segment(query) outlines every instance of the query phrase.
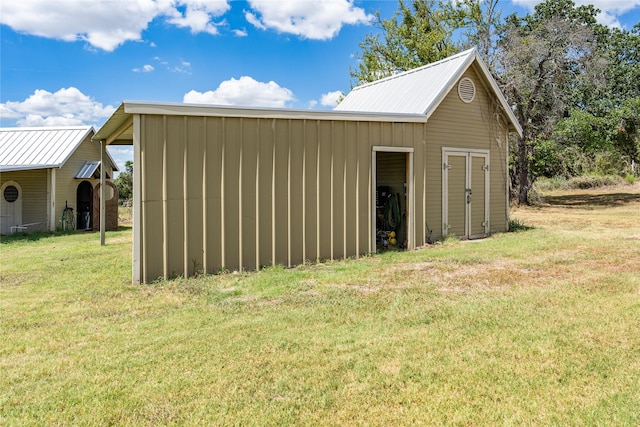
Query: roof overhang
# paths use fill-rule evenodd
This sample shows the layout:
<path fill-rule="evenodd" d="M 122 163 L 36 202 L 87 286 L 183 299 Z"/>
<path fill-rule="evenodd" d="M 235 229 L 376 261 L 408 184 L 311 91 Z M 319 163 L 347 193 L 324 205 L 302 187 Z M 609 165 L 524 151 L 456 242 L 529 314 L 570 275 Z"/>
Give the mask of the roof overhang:
<path fill-rule="evenodd" d="M 0 172 L 7 172 L 24 171 L 30 170 L 49 169 L 53 169 L 62 167 L 58 164 L 47 164 L 43 165 L 10 165 L 0 166 Z"/>
<path fill-rule="evenodd" d="M 74 177 L 76 179 L 99 179 L 100 177 L 101 165 L 101 161 L 85 161 Z M 111 178 L 107 172 L 106 176 L 107 180 Z"/>
<path fill-rule="evenodd" d="M 176 103 L 161 103 L 137 101 L 124 101 L 92 138 L 97 141 L 106 141 L 108 145 L 133 145 L 133 115 L 174 115 L 208 117 L 250 118 L 273 119 L 339 120 L 344 121 L 405 122 L 425 123 L 427 119 L 424 115 L 356 112 L 327 110 L 262 109 L 257 108 Z"/>

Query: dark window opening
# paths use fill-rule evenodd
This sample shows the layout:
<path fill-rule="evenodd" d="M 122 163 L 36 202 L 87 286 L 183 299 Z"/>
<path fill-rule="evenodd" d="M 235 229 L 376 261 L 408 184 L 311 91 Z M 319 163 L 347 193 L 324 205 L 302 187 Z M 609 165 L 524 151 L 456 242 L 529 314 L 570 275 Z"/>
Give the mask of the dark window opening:
<path fill-rule="evenodd" d="M 18 189 L 14 186 L 12 185 L 8 185 L 4 190 L 4 195 L 3 193 L 4 198 L 7 202 L 11 203 L 15 202 L 18 198 L 19 194 Z"/>

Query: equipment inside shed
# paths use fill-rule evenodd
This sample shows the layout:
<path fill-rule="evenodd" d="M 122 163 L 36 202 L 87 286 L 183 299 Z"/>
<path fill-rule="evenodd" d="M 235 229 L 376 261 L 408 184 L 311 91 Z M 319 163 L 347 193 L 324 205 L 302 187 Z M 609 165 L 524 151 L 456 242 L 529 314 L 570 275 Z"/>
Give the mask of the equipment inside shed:
<path fill-rule="evenodd" d="M 376 247 L 377 251 L 392 249 L 405 249 L 407 245 L 407 229 L 406 220 L 407 198 L 407 170 L 408 154 L 403 152 L 376 152 Z"/>

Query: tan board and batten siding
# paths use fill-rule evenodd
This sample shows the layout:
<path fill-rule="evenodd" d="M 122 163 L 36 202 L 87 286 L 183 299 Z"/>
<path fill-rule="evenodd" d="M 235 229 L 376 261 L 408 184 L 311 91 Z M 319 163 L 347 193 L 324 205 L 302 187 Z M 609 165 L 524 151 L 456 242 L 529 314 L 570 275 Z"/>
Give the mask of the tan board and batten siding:
<path fill-rule="evenodd" d="M 507 132 L 522 130 L 476 50 L 470 50 L 434 64 L 354 89 L 341 105 L 358 111 L 310 111 L 124 102 L 93 138 L 112 144 L 134 145 L 134 205 L 133 282 L 149 282 L 159 278 L 192 275 L 200 271 L 251 270 L 270 265 L 292 266 L 307 261 L 343 258 L 376 252 L 376 185 L 390 185 L 394 192 L 402 192 L 403 176 L 407 182 L 407 196 L 401 209 L 407 213 L 405 230 L 409 250 L 444 236 L 443 204 L 451 223 L 471 218 L 453 233 L 471 238 L 508 229 L 508 207 Z M 457 83 L 464 78 L 470 78 L 476 88 L 474 101 L 464 102 L 458 94 Z M 470 162 L 473 168 L 464 175 L 444 167 L 445 156 L 453 161 Z M 406 112 L 404 103 L 392 98 L 400 90 L 412 99 Z M 475 192 L 472 203 L 466 201 L 466 175 Z M 388 171 L 392 164 L 401 167 L 404 159 L 404 172 Z M 428 96 L 420 98 L 426 87 L 430 88 Z M 403 82 L 417 86 L 408 91 Z M 444 190 L 446 175 L 450 190 Z"/>
<path fill-rule="evenodd" d="M 429 120 L 426 133 L 428 165 L 425 171 L 428 197 L 427 220 L 435 238 L 442 238 L 442 168 L 442 148 L 448 147 L 483 150 L 490 150 L 489 170 L 490 174 L 490 200 L 489 204 L 490 214 L 490 229 L 492 233 L 505 231 L 508 227 L 508 212 L 507 191 L 508 179 L 507 158 L 508 148 L 507 143 L 508 133 L 507 126 L 499 112 L 498 107 L 483 84 L 476 71 L 471 68 L 465 72 L 463 77 L 468 77 L 476 84 L 476 98 L 470 103 L 464 103 L 458 96 L 457 87 L 450 91 Z M 463 210 L 459 207 L 454 210 L 450 209 L 450 213 L 461 215 Z M 464 234 L 464 230 L 455 230 L 454 234 L 459 236 Z M 449 194 L 450 199 L 457 196 Z M 463 184 L 456 188 L 465 188 Z M 461 200 L 460 196 L 455 200 Z"/>
<path fill-rule="evenodd" d="M 140 171 L 142 179 L 141 216 L 141 280 L 145 282 L 161 277 L 191 275 L 200 270 L 212 272 L 222 269 L 256 269 L 262 266 L 278 264 L 292 266 L 309 260 L 336 259 L 368 253 L 375 251 L 371 230 L 373 217 L 371 154 L 374 146 L 413 148 L 415 170 L 424 170 L 425 123 L 364 122 L 358 121 L 154 115 L 142 115 L 140 119 Z M 424 244 L 424 213 L 421 208 L 415 210 L 415 245 Z M 414 191 L 421 194 L 425 191 L 423 175 L 415 179 Z"/>

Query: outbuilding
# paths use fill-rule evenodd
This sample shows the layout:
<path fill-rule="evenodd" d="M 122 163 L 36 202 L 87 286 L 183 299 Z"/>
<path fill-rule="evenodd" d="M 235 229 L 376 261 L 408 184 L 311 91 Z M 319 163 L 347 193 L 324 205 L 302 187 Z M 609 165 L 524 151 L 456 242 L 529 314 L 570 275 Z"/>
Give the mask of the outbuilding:
<path fill-rule="evenodd" d="M 508 229 L 508 133 L 522 131 L 513 113 L 477 52 L 472 49 L 438 62 L 353 89 L 335 111 L 263 109 L 124 101 L 93 138 L 107 144 L 132 144 L 134 152 L 134 198 L 133 283 L 221 270 L 252 270 L 268 265 L 292 266 L 310 261 L 351 257 L 386 249 L 390 245 L 411 249 L 452 234 L 465 239 L 482 237 Z"/>
<path fill-rule="evenodd" d="M 64 127 L 28 127 L 0 128 L 0 234 L 10 234 L 17 231 L 53 230 L 70 227 L 80 229 L 99 230 L 100 204 L 99 200 L 100 176 L 104 164 L 108 212 L 107 229 L 117 228 L 117 189 L 111 180 L 114 171 L 119 169 L 107 152 L 102 162 L 100 145 L 91 140 L 96 130 L 91 126 L 69 126 Z"/>

